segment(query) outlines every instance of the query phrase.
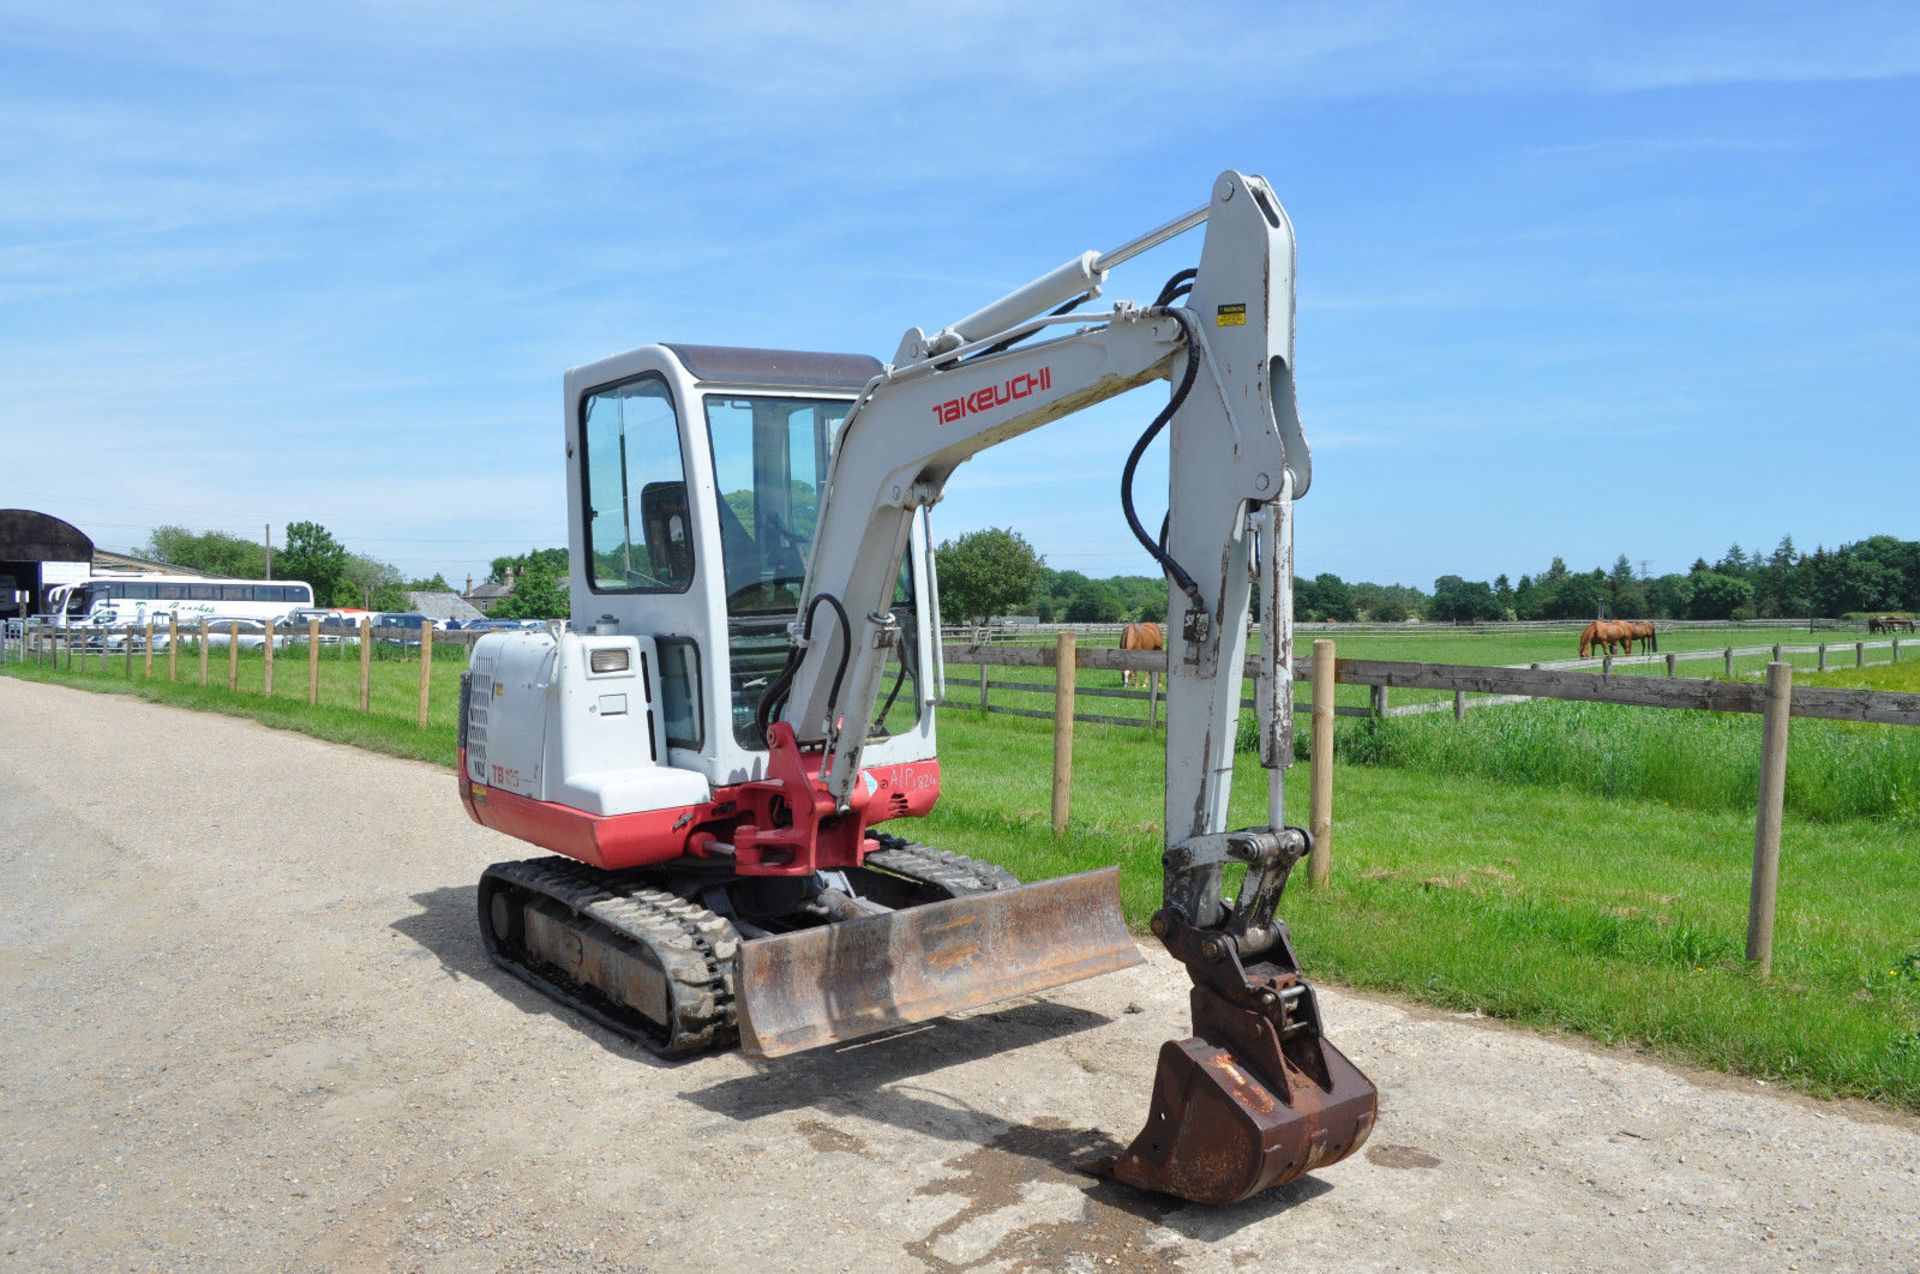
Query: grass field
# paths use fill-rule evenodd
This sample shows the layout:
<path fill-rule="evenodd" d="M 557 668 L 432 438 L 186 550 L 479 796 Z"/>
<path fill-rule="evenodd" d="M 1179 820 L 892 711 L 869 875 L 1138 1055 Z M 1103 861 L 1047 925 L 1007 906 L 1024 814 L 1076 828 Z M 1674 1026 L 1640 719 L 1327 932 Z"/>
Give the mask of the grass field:
<path fill-rule="evenodd" d="M 1846 774 L 1912 772 L 1911 750 L 1876 771 L 1876 751 L 1910 746 L 1881 733 L 1897 728 L 1836 726 L 1831 746 L 1808 728 L 1834 723 L 1795 721 L 1773 981 L 1760 983 L 1742 961 L 1757 723 L 1751 719 L 1551 702 L 1471 713 L 1465 726 L 1443 717 L 1384 722 L 1388 737 L 1407 726 L 1454 746 L 1404 747 L 1397 764 L 1343 764 L 1337 780 L 1334 887 L 1318 893 L 1296 886 L 1284 909 L 1311 975 L 1605 1040 L 1637 1044 L 1666 1057 L 1785 1081 L 1814 1093 L 1862 1096 L 1920 1110 L 1920 838 L 1906 816 L 1851 817 Z M 1133 728 L 1082 725 L 1076 735 L 1075 820 L 1060 839 L 1048 827 L 1052 733 L 1047 723 L 953 708 L 942 715 L 943 802 L 914 836 L 1003 863 L 1028 880 L 1117 861 L 1129 922 L 1141 927 L 1159 901 L 1161 738 Z M 166 683 L 163 656 L 150 683 L 119 660 L 73 672 L 7 665 L 7 673 L 237 715 L 392 754 L 452 764 L 460 651 L 436 657 L 430 726 L 416 727 L 418 661 L 376 660 L 373 716 L 357 712 L 358 656 L 324 653 L 321 707 L 307 707 L 305 654 L 277 659 L 275 699 L 259 698 L 260 656 L 241 656 L 241 695 L 225 689 L 225 651 L 213 651 L 208 688 L 197 686 L 197 662 L 182 653 L 179 684 Z M 1920 690 L 1920 663 L 1827 674 L 1820 682 Z M 1236 826 L 1263 821 L 1261 774 L 1244 755 L 1233 815 Z M 1611 717 L 1500 727 L 1521 713 L 1597 707 Z M 1304 821 L 1307 768 L 1297 765 L 1288 784 L 1294 821 Z M 1367 722 L 1342 721 L 1342 750 L 1352 756 Z M 1498 746 L 1467 746 L 1480 728 L 1512 731 Z M 1543 766 L 1539 754 L 1575 759 Z"/>
<path fill-rule="evenodd" d="M 1633 1042 L 1669 1058 L 1785 1081 L 1816 1093 L 1860 1095 L 1920 1110 L 1920 837 L 1880 820 L 1819 823 L 1789 815 L 1785 835 L 1773 982 L 1755 980 L 1743 959 L 1753 813 L 1679 808 L 1664 802 L 1372 766 L 1345 766 L 1337 777 L 1334 887 L 1320 894 L 1296 885 L 1284 909 L 1310 974 L 1613 1042 Z M 1045 723 L 952 710 L 942 718 L 943 797 L 923 835 L 936 844 L 993 858 L 1028 879 L 1119 861 L 1129 921 L 1139 926 L 1158 903 L 1162 759 L 1155 739 L 1124 727 L 1083 726 L 1076 736 L 1074 823 L 1060 840 L 1048 827 L 1051 736 Z M 1232 815 L 1235 826 L 1263 822 L 1263 782 L 1244 756 Z M 1291 818 L 1303 822 L 1309 771 L 1300 765 L 1289 776 Z"/>

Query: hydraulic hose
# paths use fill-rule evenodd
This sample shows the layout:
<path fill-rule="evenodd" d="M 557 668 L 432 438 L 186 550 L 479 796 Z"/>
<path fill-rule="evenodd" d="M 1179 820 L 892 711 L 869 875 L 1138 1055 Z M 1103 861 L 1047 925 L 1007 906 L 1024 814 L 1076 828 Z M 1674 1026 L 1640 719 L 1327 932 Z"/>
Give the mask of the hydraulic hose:
<path fill-rule="evenodd" d="M 803 618 L 802 638 L 809 641 L 812 637 L 814 617 L 822 602 L 829 604 L 834 611 L 843 635 L 843 646 L 829 690 L 827 706 L 829 721 L 834 714 L 849 661 L 854 634 L 842 603 L 832 594 L 823 592 L 815 595 L 808 603 Z M 774 713 L 780 708 L 789 692 L 793 678 L 804 655 L 804 647 L 796 645 L 790 648 L 786 661 L 780 673 L 763 693 L 756 706 L 755 721 L 764 741 Z"/>
<path fill-rule="evenodd" d="M 1134 537 L 1188 598 L 1194 609 L 1205 610 L 1204 600 L 1195 581 L 1164 547 L 1165 523 L 1160 541 L 1149 535 L 1141 523 L 1134 506 L 1133 487 L 1137 467 L 1146 450 L 1184 403 L 1196 379 L 1200 355 L 1200 342 L 1197 322 L 1186 308 L 1161 308 L 1180 323 L 1187 340 L 1187 359 L 1181 378 L 1167 404 L 1142 433 L 1129 453 L 1121 478 L 1121 501 L 1124 515 Z M 1173 293 L 1194 271 L 1183 271 L 1173 277 L 1162 290 L 1163 297 Z"/>

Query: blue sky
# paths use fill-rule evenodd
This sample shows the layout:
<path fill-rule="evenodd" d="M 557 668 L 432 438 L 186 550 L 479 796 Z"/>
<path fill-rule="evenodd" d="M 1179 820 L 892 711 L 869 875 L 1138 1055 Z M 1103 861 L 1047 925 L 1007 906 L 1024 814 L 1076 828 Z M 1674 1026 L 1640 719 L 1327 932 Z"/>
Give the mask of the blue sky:
<path fill-rule="evenodd" d="M 247 533 L 309 517 L 411 573 L 481 574 L 496 553 L 565 541 L 559 389 L 565 367 L 658 339 L 890 353 L 907 325 L 940 326 L 1085 248 L 1106 248 L 1201 201 L 1223 167 L 1265 174 L 1290 209 L 1300 242 L 1298 385 L 1316 479 L 1297 516 L 1301 570 L 1430 586 L 1434 577 L 1645 560 L 1657 574 L 1723 548 L 1919 534 L 1920 6 L 1886 5 L 1267 4 L 574 6 L 461 4 L 4 5 L 0 18 L 0 501 L 65 515 L 110 548 L 137 544 L 158 521 Z M 1057 566 L 1104 575 L 1148 569 L 1127 540 L 1114 489 L 1128 443 L 1166 394 L 1156 385 L 990 453 L 956 474 L 936 530 L 1015 525 Z M 1199 251 L 1193 235 L 1129 265 L 1108 292 L 1144 301 Z"/>

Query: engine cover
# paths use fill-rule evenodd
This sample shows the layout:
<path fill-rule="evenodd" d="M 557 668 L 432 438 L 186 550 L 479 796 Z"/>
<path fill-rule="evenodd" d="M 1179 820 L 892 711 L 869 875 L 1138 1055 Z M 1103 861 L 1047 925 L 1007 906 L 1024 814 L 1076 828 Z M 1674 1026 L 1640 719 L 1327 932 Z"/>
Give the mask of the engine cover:
<path fill-rule="evenodd" d="M 475 644 L 470 665 L 471 685 L 464 724 L 467 778 L 473 783 L 601 817 L 697 805 L 709 800 L 710 788 L 705 776 L 666 765 L 665 723 L 656 708 L 657 650 L 651 637 L 543 632 L 490 633 Z"/>

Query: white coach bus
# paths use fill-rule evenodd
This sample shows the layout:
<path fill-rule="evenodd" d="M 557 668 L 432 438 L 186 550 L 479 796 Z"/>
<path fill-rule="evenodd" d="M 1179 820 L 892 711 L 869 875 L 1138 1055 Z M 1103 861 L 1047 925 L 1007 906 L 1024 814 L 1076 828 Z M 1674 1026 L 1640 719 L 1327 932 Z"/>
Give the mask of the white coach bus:
<path fill-rule="evenodd" d="M 175 615 L 182 627 L 197 623 L 202 617 L 284 621 L 293 610 L 313 606 L 312 587 L 303 581 L 226 579 L 147 574 L 141 575 L 98 576 L 49 590 L 47 611 L 63 626 L 75 627 L 110 624 L 164 624 Z"/>

